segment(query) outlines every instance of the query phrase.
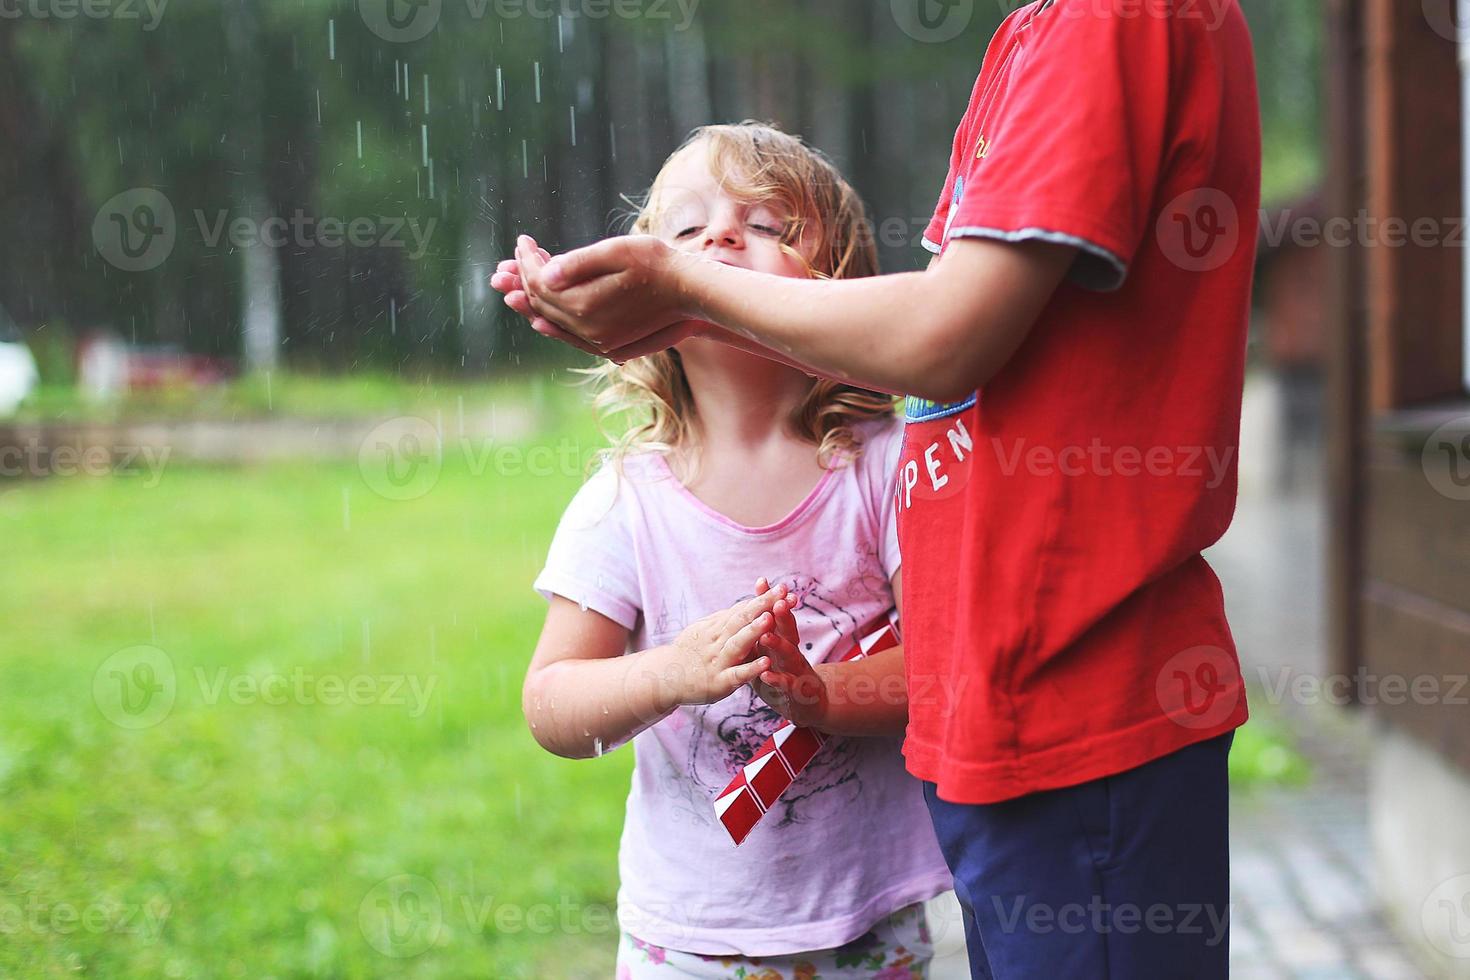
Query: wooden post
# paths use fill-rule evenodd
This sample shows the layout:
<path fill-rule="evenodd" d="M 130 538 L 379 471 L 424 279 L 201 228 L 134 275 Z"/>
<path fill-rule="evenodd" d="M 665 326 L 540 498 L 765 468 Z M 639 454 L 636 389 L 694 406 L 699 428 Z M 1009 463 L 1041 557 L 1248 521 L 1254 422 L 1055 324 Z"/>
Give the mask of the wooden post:
<path fill-rule="evenodd" d="M 1383 412 L 1462 394 L 1461 251 L 1448 237 L 1462 231 L 1460 144 L 1460 81 L 1455 39 L 1436 29 L 1423 3 L 1400 0 L 1367 0 L 1365 7 L 1368 210 L 1376 225 L 1366 229 L 1365 276 L 1368 292 L 1371 408 Z M 1404 243 L 1417 221 L 1431 223 L 1437 240 L 1432 244 Z"/>
<path fill-rule="evenodd" d="M 1351 676 L 1363 661 L 1362 622 L 1365 420 L 1366 297 L 1363 288 L 1363 249 L 1353 246 L 1328 249 L 1326 397 L 1325 401 L 1327 526 L 1327 663 L 1329 672 Z M 1325 211 L 1328 218 L 1352 218 L 1366 205 L 1366 178 L 1364 166 L 1362 0 L 1330 0 L 1326 7 L 1326 157 Z"/>

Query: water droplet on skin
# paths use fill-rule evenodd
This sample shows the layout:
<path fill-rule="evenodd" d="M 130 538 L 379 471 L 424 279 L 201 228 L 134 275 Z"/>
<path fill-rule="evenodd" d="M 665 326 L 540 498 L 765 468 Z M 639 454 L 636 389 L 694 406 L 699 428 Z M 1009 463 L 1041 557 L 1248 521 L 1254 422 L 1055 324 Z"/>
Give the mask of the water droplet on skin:
<path fill-rule="evenodd" d="M 588 605 L 586 601 L 582 599 L 579 604 L 580 611 L 584 613 L 588 611 Z"/>

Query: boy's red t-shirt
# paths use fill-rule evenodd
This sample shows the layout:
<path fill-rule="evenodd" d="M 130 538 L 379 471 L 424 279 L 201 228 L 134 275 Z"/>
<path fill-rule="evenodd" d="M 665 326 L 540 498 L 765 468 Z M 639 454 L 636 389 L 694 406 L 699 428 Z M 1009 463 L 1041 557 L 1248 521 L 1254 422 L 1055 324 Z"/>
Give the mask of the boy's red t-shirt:
<path fill-rule="evenodd" d="M 1024 7 L 1009 17 L 993 40 L 955 141 L 948 181 L 925 240 L 937 252 L 961 238 L 1056 241 L 1078 246 L 1079 261 L 1011 361 L 970 400 L 945 406 L 910 398 L 898 493 L 910 718 L 905 748 L 909 769 L 953 803 L 992 802 L 1116 774 L 1241 725 L 1247 717 L 1245 692 L 1218 580 L 1200 552 L 1220 538 L 1232 519 L 1249 300 L 1259 210 L 1260 123 L 1251 41 L 1236 0 L 1059 0 Z"/>

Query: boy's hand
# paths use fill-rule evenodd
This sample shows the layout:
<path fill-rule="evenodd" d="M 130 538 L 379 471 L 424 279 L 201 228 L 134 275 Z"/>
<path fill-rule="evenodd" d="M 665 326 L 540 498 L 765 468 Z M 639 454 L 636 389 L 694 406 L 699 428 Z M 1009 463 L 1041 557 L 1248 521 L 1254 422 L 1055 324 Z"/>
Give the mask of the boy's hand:
<path fill-rule="evenodd" d="M 824 680 L 801 652 L 798 627 L 792 611 L 795 606 L 788 597 L 773 604 L 774 629 L 763 633 L 759 641 L 761 651 L 773 666 L 751 682 L 752 688 L 771 708 L 797 725 L 820 727 L 827 713 L 828 694 Z M 768 594 L 769 587 L 765 578 L 757 583 L 757 594 Z"/>
<path fill-rule="evenodd" d="M 547 260 L 531 240 L 523 235 L 517 250 L 522 289 L 527 296 L 534 330 L 620 361 L 668 348 L 703 329 L 685 288 L 682 271 L 689 263 L 707 261 L 675 249 L 653 236 L 620 236 Z"/>
<path fill-rule="evenodd" d="M 502 260 L 490 279 L 490 286 L 503 294 L 506 305 L 529 321 L 534 329 L 543 334 L 562 341 L 596 356 L 602 356 L 602 352 L 541 317 L 533 310 L 522 271 L 523 255 L 527 266 L 538 269 L 551 259 L 550 253 L 540 247 L 528 236 L 521 236 L 518 242 L 517 258 Z"/>
<path fill-rule="evenodd" d="M 721 700 L 758 677 L 772 666 L 771 658 L 763 655 L 752 659 L 761 635 L 776 627 L 771 609 L 786 597 L 783 586 L 706 617 L 688 626 L 674 641 L 667 675 L 679 704 L 709 704 Z"/>

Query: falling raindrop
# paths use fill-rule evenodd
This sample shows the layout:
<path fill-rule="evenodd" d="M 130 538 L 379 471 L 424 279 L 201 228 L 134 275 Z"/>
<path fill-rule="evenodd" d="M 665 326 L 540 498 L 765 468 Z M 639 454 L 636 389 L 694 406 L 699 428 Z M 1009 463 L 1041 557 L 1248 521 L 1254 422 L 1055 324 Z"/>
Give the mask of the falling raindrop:
<path fill-rule="evenodd" d="M 357 156 L 360 161 L 363 157 L 363 142 L 362 123 L 359 119 L 356 124 Z"/>
<path fill-rule="evenodd" d="M 535 88 L 535 100 L 538 105 L 542 102 L 541 64 L 537 60 L 534 64 Z"/>
<path fill-rule="evenodd" d="M 329 19 L 329 60 L 335 61 L 335 23 L 334 19 Z"/>
<path fill-rule="evenodd" d="M 267 408 L 268 412 L 273 410 L 272 372 L 269 370 L 264 371 L 265 377 L 267 400 Z"/>
<path fill-rule="evenodd" d="M 497 66 L 496 71 L 496 104 L 497 110 L 503 110 L 504 106 L 504 84 L 503 71 L 502 67 Z"/>
<path fill-rule="evenodd" d="M 575 106 L 569 106 L 570 127 L 571 145 L 576 148 L 577 143 L 576 120 L 576 113 Z"/>
<path fill-rule="evenodd" d="M 428 142 L 427 124 L 421 124 L 421 150 L 422 166 L 429 167 Z"/>
<path fill-rule="evenodd" d="M 603 740 L 599 737 L 594 738 L 594 756 L 600 758 L 604 753 Z"/>
<path fill-rule="evenodd" d="M 396 297 L 390 297 L 390 335 L 396 336 Z"/>
<path fill-rule="evenodd" d="M 429 76 L 426 73 L 423 80 L 424 115 L 430 114 L 430 103 Z"/>
<path fill-rule="evenodd" d="M 522 145 L 523 167 L 523 177 L 528 179 L 529 175 L 528 166 L 528 148 L 527 141 L 523 138 Z"/>
<path fill-rule="evenodd" d="M 319 87 L 316 91 L 316 112 L 318 125 L 322 124 L 321 94 Z"/>

